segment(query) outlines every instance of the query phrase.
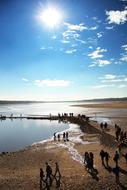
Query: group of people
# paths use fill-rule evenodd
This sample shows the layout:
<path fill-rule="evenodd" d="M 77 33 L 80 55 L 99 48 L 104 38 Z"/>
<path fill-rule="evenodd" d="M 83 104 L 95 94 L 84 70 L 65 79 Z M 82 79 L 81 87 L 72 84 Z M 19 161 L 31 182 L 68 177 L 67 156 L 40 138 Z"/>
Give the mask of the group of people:
<path fill-rule="evenodd" d="M 107 168 L 109 166 L 108 162 L 110 157 L 109 153 L 107 151 L 101 150 L 100 152 L 101 162 L 102 160 L 102 165 L 105 165 L 106 163 Z"/>
<path fill-rule="evenodd" d="M 122 143 L 125 144 L 127 143 L 127 133 L 122 130 L 116 123 L 115 125 L 115 133 L 116 139 L 117 141 Z"/>
<path fill-rule="evenodd" d="M 67 132 L 63 132 L 62 137 L 62 138 L 64 142 L 69 141 L 69 133 L 66 131 Z M 56 136 L 56 131 L 53 136 L 54 136 L 54 141 L 58 140 L 59 142 L 61 139 L 61 134 L 58 133 Z"/>
<path fill-rule="evenodd" d="M 75 115 L 72 113 L 61 113 L 63 114 L 58 113 L 58 117 L 73 117 Z"/>
<path fill-rule="evenodd" d="M 84 163 L 88 171 L 92 173 L 94 169 L 94 155 L 91 151 L 90 153 L 86 152 L 85 151 L 84 158 Z"/>
<path fill-rule="evenodd" d="M 103 130 L 104 128 L 106 130 L 108 126 L 108 123 L 106 121 L 105 123 L 101 122 L 100 124 L 100 128 Z"/>
<path fill-rule="evenodd" d="M 119 183 L 119 176 L 120 170 L 119 165 L 120 155 L 118 151 L 115 152 L 113 159 L 115 163 L 115 167 L 114 168 L 109 167 L 109 163 L 108 162 L 110 157 L 109 153 L 103 150 L 101 150 L 100 152 L 101 162 L 102 160 L 102 165 L 104 165 L 108 170 L 110 168 L 110 172 L 111 170 L 115 175 L 116 179 L 116 183 Z M 127 164 L 127 153 L 122 155 L 123 156 L 124 156 Z"/>
<path fill-rule="evenodd" d="M 55 172 L 53 175 L 53 171 L 52 167 L 47 163 L 49 162 L 44 163 L 46 164 L 46 168 L 45 172 L 46 172 L 45 174 L 42 168 L 40 168 L 40 190 L 42 190 L 46 188 L 48 190 L 50 190 L 51 185 L 52 187 L 53 180 L 57 181 L 56 182 L 56 188 L 59 187 L 60 187 L 60 182 L 61 176 L 58 163 L 56 161 L 55 164 Z"/>

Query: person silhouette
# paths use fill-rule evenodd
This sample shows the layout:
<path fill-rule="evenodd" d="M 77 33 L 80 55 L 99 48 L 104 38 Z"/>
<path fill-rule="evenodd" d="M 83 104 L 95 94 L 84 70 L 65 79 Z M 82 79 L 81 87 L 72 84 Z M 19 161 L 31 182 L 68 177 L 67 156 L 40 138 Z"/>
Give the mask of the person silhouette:
<path fill-rule="evenodd" d="M 54 134 L 54 141 L 56 141 L 56 131 Z"/>
<path fill-rule="evenodd" d="M 63 132 L 63 140 L 66 141 L 65 136 L 66 136 L 65 132 Z"/>
<path fill-rule="evenodd" d="M 104 165 L 104 160 L 105 154 L 104 150 L 101 150 L 100 152 L 101 162 L 102 160 L 102 165 Z"/>
<path fill-rule="evenodd" d="M 109 166 L 108 162 L 110 157 L 108 152 L 105 152 L 105 156 L 106 166 L 109 167 Z"/>
<path fill-rule="evenodd" d="M 68 136 L 69 136 L 68 132 L 66 132 L 66 141 L 69 141 Z"/>
<path fill-rule="evenodd" d="M 52 169 L 50 165 L 46 162 L 46 181 L 48 182 L 49 179 L 49 183 L 50 187 L 52 184 L 52 180 L 51 176 L 53 176 L 52 173 Z"/>
<path fill-rule="evenodd" d="M 118 165 L 118 161 L 120 157 L 118 151 L 116 151 L 113 159 L 115 161 L 116 165 L 117 167 Z"/>
<path fill-rule="evenodd" d="M 57 137 L 58 137 L 58 141 L 60 141 L 60 134 L 58 134 Z"/>
<path fill-rule="evenodd" d="M 60 177 L 61 176 L 58 163 L 56 161 L 55 163 L 55 167 L 56 165 L 54 177 L 56 177 L 57 173 Z"/>
<path fill-rule="evenodd" d="M 46 183 L 46 182 L 44 178 L 45 177 L 44 172 L 42 168 L 40 168 L 40 190 L 44 189 L 42 187 L 44 182 L 45 185 Z"/>

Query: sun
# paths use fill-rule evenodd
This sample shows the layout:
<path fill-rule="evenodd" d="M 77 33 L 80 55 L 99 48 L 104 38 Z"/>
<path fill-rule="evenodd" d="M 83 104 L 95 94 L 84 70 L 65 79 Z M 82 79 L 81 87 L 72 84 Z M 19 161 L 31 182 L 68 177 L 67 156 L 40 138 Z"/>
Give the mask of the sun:
<path fill-rule="evenodd" d="M 52 7 L 48 8 L 42 11 L 40 15 L 41 22 L 42 20 L 44 24 L 45 23 L 48 27 L 52 27 L 51 28 L 59 25 L 62 19 L 62 15 L 60 11 L 55 8 Z"/>

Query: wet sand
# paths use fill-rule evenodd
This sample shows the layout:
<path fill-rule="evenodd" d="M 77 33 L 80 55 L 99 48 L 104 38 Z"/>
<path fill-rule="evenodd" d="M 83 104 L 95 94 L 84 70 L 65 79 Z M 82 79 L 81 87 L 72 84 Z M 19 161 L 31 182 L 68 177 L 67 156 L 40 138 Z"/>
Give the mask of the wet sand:
<path fill-rule="evenodd" d="M 113 159 L 112 159 L 117 147 L 116 148 L 116 144 L 114 134 L 114 129 L 110 127 L 106 133 L 101 133 L 98 123 L 92 121 L 86 125 L 81 125 L 80 128 L 83 132 L 81 137 L 82 141 L 80 142 L 75 142 L 75 143 L 70 140 L 69 142 L 62 142 L 64 141 L 57 142 L 51 141 L 43 143 L 36 144 L 25 149 L 17 152 L 5 154 L 6 155 L 0 154 L 0 190 L 35 190 L 39 189 L 39 169 L 42 167 L 45 171 L 45 163 L 47 160 L 53 169 L 53 174 L 55 171 L 55 162 L 57 161 L 59 164 L 61 175 L 62 175 L 60 188 L 56 188 L 55 180 L 51 188 L 51 189 L 70 190 L 106 190 L 118 190 L 123 188 L 127 190 L 127 163 L 126 165 L 125 160 L 121 155 L 120 162 L 120 167 L 123 169 L 120 175 L 120 181 L 122 185 L 116 185 L 115 180 L 114 174 L 103 167 L 99 155 L 100 150 L 103 149 L 109 152 L 111 159 L 110 157 L 109 166 L 114 167 L 115 165 Z M 86 169 L 83 164 L 83 156 L 85 151 L 92 151 L 94 154 L 94 166 L 99 172 L 98 176 L 98 180 L 93 178 Z M 89 140 L 89 145 L 84 143 Z M 127 152 L 127 149 L 124 149 L 123 152 Z M 75 134 L 71 134 L 72 138 Z"/>

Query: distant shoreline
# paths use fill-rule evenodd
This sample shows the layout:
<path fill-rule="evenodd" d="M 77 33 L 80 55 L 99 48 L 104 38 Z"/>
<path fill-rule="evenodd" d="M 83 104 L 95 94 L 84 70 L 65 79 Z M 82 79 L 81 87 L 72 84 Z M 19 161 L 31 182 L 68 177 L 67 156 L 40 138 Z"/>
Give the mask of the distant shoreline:
<path fill-rule="evenodd" d="M 71 106 L 77 107 L 92 108 L 100 108 L 115 109 L 127 109 L 127 101 L 112 101 L 108 102 L 102 102 L 104 103 L 98 102 L 97 103 L 85 104 L 73 105 Z"/>
<path fill-rule="evenodd" d="M 127 102 L 127 97 L 122 97 L 124 98 L 105 98 L 95 99 L 79 100 L 69 100 L 63 101 L 65 100 L 61 101 L 41 101 L 31 100 L 33 101 L 25 100 L 0 100 L 0 104 L 22 104 L 37 103 L 70 103 L 68 102 L 73 103 L 82 103 L 95 102 L 99 102 L 97 103 L 102 102 Z"/>

